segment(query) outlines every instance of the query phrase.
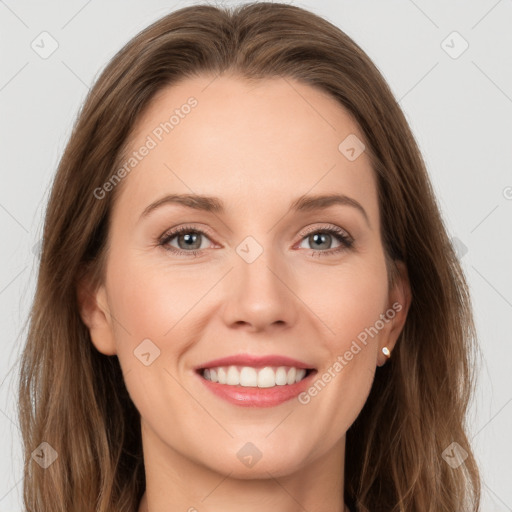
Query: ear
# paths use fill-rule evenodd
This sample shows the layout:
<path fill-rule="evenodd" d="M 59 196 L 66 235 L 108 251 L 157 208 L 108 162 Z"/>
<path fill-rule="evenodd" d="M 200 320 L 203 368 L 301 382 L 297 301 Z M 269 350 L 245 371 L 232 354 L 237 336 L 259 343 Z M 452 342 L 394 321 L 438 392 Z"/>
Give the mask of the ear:
<path fill-rule="evenodd" d="M 378 366 L 384 365 L 388 358 L 382 352 L 382 347 L 387 347 L 390 352 L 392 352 L 398 338 L 404 327 L 412 298 L 407 268 L 404 262 L 400 261 L 394 261 L 398 272 L 393 287 L 389 290 L 388 304 L 388 308 L 385 314 L 389 319 L 388 327 L 386 331 L 380 339 L 379 343 Z"/>
<path fill-rule="evenodd" d="M 92 342 L 98 351 L 106 355 L 115 355 L 116 351 L 115 340 L 107 298 L 105 287 L 101 284 L 97 289 L 93 289 L 86 276 L 79 281 L 77 288 L 77 298 L 79 306 L 79 312 L 83 322 L 88 328 Z"/>

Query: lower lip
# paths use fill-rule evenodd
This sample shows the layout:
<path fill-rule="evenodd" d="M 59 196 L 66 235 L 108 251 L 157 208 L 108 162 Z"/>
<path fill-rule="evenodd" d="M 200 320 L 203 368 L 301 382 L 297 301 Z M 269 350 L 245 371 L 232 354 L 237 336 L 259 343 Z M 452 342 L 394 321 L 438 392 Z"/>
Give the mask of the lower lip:
<path fill-rule="evenodd" d="M 201 374 L 196 373 L 200 379 L 208 389 L 216 395 L 233 404 L 244 407 L 271 407 L 279 405 L 298 396 L 302 392 L 310 385 L 312 379 L 317 372 L 314 370 L 299 382 L 289 385 L 276 386 L 269 388 L 250 387 L 227 385 L 207 380 Z"/>

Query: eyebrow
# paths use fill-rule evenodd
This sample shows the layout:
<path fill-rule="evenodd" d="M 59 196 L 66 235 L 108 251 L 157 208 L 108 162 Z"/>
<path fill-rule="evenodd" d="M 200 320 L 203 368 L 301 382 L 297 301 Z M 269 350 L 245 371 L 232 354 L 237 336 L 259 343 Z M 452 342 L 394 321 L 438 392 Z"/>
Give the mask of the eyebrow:
<path fill-rule="evenodd" d="M 148 216 L 151 212 L 163 205 L 170 204 L 178 204 L 196 210 L 221 214 L 225 213 L 225 207 L 223 201 L 219 198 L 205 195 L 189 194 L 169 194 L 153 202 L 145 208 L 140 217 L 141 218 Z M 330 194 L 326 195 L 304 195 L 291 202 L 288 211 L 299 212 L 306 212 L 326 209 L 334 205 L 350 206 L 358 210 L 364 217 L 369 227 L 370 225 L 369 218 L 364 208 L 359 202 L 352 198 L 342 194 Z"/>

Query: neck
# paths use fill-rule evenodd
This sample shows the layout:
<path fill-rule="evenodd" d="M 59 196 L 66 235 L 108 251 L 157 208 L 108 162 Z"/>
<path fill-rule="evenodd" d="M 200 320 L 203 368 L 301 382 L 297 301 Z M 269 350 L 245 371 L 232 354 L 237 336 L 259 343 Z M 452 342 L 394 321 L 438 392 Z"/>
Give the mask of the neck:
<path fill-rule="evenodd" d="M 225 467 L 223 471 L 216 471 L 209 466 L 185 456 L 160 440 L 156 434 L 145 427 L 142 431 L 146 477 L 146 489 L 137 512 L 171 512 L 175 510 L 184 510 L 192 512 L 203 510 L 221 510 L 225 512 L 260 512 L 262 507 L 283 512 L 296 512 L 299 505 L 301 510 L 320 512 L 349 512 L 343 499 L 345 436 L 328 452 L 316 457 L 311 456 L 311 461 L 300 464 L 293 464 L 293 471 L 284 468 L 276 469 L 269 465 L 263 466 L 263 457 L 252 469 L 254 477 L 233 474 L 239 469 L 239 465 Z"/>

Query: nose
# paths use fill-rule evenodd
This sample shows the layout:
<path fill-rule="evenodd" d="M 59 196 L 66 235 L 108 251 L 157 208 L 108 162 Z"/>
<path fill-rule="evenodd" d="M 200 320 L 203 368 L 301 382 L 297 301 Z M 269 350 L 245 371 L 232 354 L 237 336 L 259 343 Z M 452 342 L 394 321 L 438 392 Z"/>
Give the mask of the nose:
<path fill-rule="evenodd" d="M 224 295 L 225 299 L 223 311 L 224 321 L 229 327 L 244 328 L 249 331 L 261 331 L 277 328 L 281 329 L 288 328 L 294 324 L 297 319 L 300 302 L 293 292 L 294 288 L 292 274 L 283 262 L 279 262 L 276 258 L 271 257 L 271 250 L 266 250 L 254 261 L 248 262 L 241 258 L 235 261 L 235 266 L 228 276 L 224 285 Z"/>

